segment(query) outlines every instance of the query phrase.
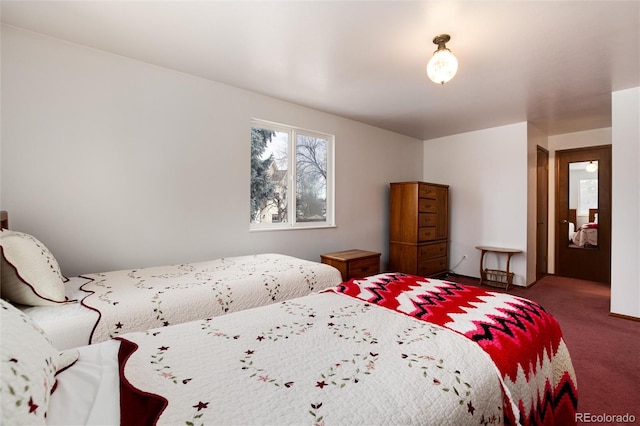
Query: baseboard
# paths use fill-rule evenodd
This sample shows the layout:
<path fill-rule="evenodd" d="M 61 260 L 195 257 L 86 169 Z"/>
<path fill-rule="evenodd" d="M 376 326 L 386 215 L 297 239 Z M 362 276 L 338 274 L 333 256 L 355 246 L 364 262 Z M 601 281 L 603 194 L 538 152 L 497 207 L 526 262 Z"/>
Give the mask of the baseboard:
<path fill-rule="evenodd" d="M 529 284 L 521 285 L 517 284 L 513 284 L 509 287 L 515 287 L 519 288 L 526 289 L 533 287 L 539 280 L 538 280 Z"/>
<path fill-rule="evenodd" d="M 609 312 L 609 316 L 610 316 L 627 320 L 635 321 L 636 322 L 640 322 L 640 318 L 632 316 L 621 314 L 620 314 Z"/>
<path fill-rule="evenodd" d="M 459 277 L 462 278 L 466 279 L 479 281 L 480 280 L 479 277 L 475 277 L 461 274 L 449 271 L 448 271 L 440 275 L 444 278 L 451 276 Z"/>
<path fill-rule="evenodd" d="M 521 287 L 525 288 L 529 288 L 532 287 L 538 283 L 538 282 L 546 277 L 550 276 L 554 276 L 556 275 L 551 273 L 547 273 L 541 278 L 536 280 L 531 283 Z"/>

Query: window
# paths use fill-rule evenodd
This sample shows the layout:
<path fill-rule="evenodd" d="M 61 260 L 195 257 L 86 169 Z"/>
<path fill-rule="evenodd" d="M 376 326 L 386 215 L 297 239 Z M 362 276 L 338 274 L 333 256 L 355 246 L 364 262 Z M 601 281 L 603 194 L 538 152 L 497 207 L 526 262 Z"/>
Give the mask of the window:
<path fill-rule="evenodd" d="M 251 129 L 251 162 L 250 229 L 284 229 L 334 226 L 333 169 L 334 136 L 278 124 L 254 120 Z"/>
<path fill-rule="evenodd" d="M 583 216 L 587 216 L 590 208 L 598 208 L 598 179 L 579 179 L 579 204 L 578 215 Z"/>

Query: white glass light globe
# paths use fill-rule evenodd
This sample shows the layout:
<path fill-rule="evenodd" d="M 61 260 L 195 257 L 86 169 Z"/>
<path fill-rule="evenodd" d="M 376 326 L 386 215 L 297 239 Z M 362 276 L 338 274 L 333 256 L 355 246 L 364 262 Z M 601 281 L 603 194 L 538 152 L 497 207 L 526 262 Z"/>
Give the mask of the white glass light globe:
<path fill-rule="evenodd" d="M 429 78 L 434 82 L 440 84 L 446 83 L 454 77 L 458 68 L 458 62 L 455 56 L 449 51 L 451 50 L 445 48 L 437 50 L 429 61 L 427 67 L 427 73 Z"/>

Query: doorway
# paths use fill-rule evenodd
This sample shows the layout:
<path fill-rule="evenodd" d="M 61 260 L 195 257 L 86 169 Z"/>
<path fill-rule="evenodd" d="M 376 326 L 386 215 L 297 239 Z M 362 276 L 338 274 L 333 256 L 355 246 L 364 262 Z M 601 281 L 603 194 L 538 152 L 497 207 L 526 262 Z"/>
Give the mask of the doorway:
<path fill-rule="evenodd" d="M 567 277 L 588 280 L 610 284 L 611 254 L 611 145 L 556 151 L 556 233 L 555 237 L 556 253 L 555 264 L 556 274 Z"/>

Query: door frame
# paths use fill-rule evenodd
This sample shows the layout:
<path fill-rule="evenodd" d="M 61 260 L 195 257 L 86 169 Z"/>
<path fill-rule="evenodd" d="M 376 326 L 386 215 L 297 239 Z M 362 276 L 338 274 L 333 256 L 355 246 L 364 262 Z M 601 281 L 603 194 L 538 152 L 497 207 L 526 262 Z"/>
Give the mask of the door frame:
<path fill-rule="evenodd" d="M 555 199 L 555 271 L 557 275 L 611 284 L 611 189 L 612 185 L 611 174 L 612 163 L 611 159 L 612 149 L 611 145 L 596 146 L 563 150 L 556 151 Z M 568 248 L 567 239 L 568 232 L 567 217 L 569 204 L 568 163 L 598 160 L 598 207 L 599 211 L 598 228 L 598 249 L 584 249 Z"/>
<path fill-rule="evenodd" d="M 536 207 L 536 281 L 548 274 L 549 236 L 549 150 L 537 145 L 536 170 L 537 175 L 536 180 L 537 189 L 536 194 L 537 198 Z"/>

